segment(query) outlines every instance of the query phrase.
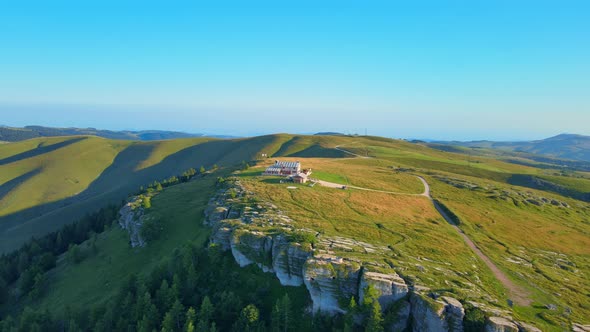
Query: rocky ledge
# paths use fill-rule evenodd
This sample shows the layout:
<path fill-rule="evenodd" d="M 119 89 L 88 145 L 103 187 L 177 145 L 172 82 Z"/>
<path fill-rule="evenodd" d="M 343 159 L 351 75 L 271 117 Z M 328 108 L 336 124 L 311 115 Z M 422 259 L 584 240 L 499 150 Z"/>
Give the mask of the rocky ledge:
<path fill-rule="evenodd" d="M 205 223 L 213 228 L 210 242 L 225 251 L 230 251 L 238 264 L 242 267 L 254 264 L 266 273 L 273 273 L 284 286 L 306 286 L 313 303 L 313 310 L 333 314 L 345 313 L 347 305 L 353 297 L 361 304 L 368 290 L 375 294 L 382 308 L 396 308 L 396 319 L 387 329 L 391 331 L 402 331 L 410 328 L 414 331 L 463 331 L 465 311 L 462 303 L 454 298 L 430 293 L 428 288 L 410 284 L 397 273 L 392 266 L 378 262 L 375 258 L 390 249 L 348 238 L 323 236 L 312 230 L 297 228 L 292 219 L 269 202 L 260 202 L 252 192 L 247 192 L 238 180 L 227 181 L 227 187 L 222 189 L 211 199 L 205 212 Z M 530 325 L 513 322 L 506 312 L 507 318 L 489 318 L 486 324 L 486 331 L 511 331 L 512 326 L 516 326 L 517 331 L 539 331 Z M 493 311 L 488 316 L 499 313 Z M 487 311 L 483 305 L 480 310 Z"/>
<path fill-rule="evenodd" d="M 141 206 L 141 199 L 138 197 L 133 197 L 121 208 L 118 214 L 119 215 L 118 222 L 121 228 L 125 230 L 129 233 L 131 247 L 143 247 L 147 244 L 141 235 L 141 230 L 144 220 L 144 210 Z"/>

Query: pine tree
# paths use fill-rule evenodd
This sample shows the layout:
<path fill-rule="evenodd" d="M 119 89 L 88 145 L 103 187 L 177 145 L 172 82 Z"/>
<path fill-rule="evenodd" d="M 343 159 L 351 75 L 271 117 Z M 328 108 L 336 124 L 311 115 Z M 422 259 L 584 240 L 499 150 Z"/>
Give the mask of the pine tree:
<path fill-rule="evenodd" d="M 175 330 L 180 330 L 183 325 L 183 317 L 184 307 L 178 299 L 177 298 L 169 312 L 171 315 L 174 321 Z"/>
<path fill-rule="evenodd" d="M 344 317 L 344 332 L 352 332 L 354 328 L 354 316 L 356 313 L 358 309 L 357 310 L 357 305 L 355 300 L 352 296 L 348 306 L 347 311 Z"/>
<path fill-rule="evenodd" d="M 161 331 L 164 332 L 172 332 L 176 330 L 173 316 L 171 312 L 169 312 L 165 314 L 164 319 L 162 323 L 162 327 Z"/>
<path fill-rule="evenodd" d="M 366 323 L 365 332 L 384 332 L 383 324 L 383 320 L 381 311 L 381 307 L 378 301 L 376 299 L 371 305 L 369 315 Z"/>
<path fill-rule="evenodd" d="M 208 296 L 205 296 L 202 302 L 199 314 L 199 322 L 197 325 L 197 330 L 199 331 L 207 329 L 210 325 L 211 320 L 213 316 L 214 310 L 213 304 L 211 302 Z"/>
<path fill-rule="evenodd" d="M 271 317 L 271 332 L 280 332 L 281 330 L 281 317 L 280 300 L 277 300 L 277 301 L 272 310 Z"/>
<path fill-rule="evenodd" d="M 187 325 L 187 326 L 185 330 L 187 332 L 194 332 L 195 330 L 195 326 L 193 322 L 189 322 Z"/>
<path fill-rule="evenodd" d="M 285 294 L 281 301 L 281 314 L 283 327 L 282 331 L 286 332 L 291 329 L 291 321 L 292 317 L 291 308 L 291 301 L 288 295 L 289 294 Z"/>
<path fill-rule="evenodd" d="M 197 320 L 197 316 L 196 312 L 194 308 L 190 307 L 187 312 L 186 315 L 186 321 L 184 330 L 189 331 L 189 326 L 192 325 L 192 329 L 194 330 L 195 326 L 195 321 Z"/>

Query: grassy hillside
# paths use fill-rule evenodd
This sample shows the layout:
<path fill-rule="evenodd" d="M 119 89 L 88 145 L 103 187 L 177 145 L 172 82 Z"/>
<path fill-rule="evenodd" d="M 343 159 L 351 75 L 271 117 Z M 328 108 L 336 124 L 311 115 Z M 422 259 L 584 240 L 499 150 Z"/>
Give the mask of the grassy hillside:
<path fill-rule="evenodd" d="M 550 157 L 590 162 L 590 137 L 581 135 L 569 134 L 563 134 L 541 140 L 533 141 L 509 142 L 478 141 L 468 142 L 442 142 L 452 146 L 460 146 L 474 148 L 486 148 L 497 149 L 501 151 L 509 151 L 522 152 L 548 156 Z"/>
<path fill-rule="evenodd" d="M 112 200 L 119 200 L 143 184 L 181 172 L 190 167 L 237 164 L 244 160 L 258 160 L 258 165 L 237 174 L 246 187 L 262 199 L 272 202 L 293 219 L 298 227 L 313 229 L 327 236 L 342 236 L 388 248 L 387 255 L 371 257 L 376 261 L 392 266 L 408 280 L 442 294 L 450 294 L 464 301 L 474 301 L 514 312 L 515 317 L 549 331 L 559 331 L 573 322 L 590 323 L 590 287 L 590 205 L 579 196 L 590 191 L 586 172 L 568 172 L 517 164 L 483 156 L 469 156 L 460 151 L 442 151 L 407 142 L 371 137 L 272 135 L 245 139 L 227 140 L 196 139 L 152 142 L 126 142 L 80 137 L 13 143 L 0 146 L 1 169 L 0 202 L 5 205 L 0 223 L 4 248 L 14 247 L 32 234 L 29 224 L 36 230 L 48 231 L 72 218 Z M 100 289 L 117 289 L 128 272 L 145 273 L 173 254 L 174 248 L 185 243 L 203 244 L 209 233 L 200 223 L 202 210 L 212 192 L 215 176 L 166 189 L 153 199 L 153 214 L 164 221 L 167 226 L 162 238 L 146 249 L 132 251 L 127 244 L 127 234 L 115 227 L 100 235 L 95 242 L 98 254 L 88 256 L 81 264 L 73 264 L 64 259 L 50 272 L 48 282 L 54 287 L 37 306 L 63 309 L 67 303 L 102 303 L 114 293 Z M 432 195 L 457 216 L 460 228 L 491 261 L 514 283 L 526 291 L 533 305 L 509 306 L 510 292 L 468 246 L 457 231 L 442 218 L 427 197 L 420 196 L 425 189 L 415 175 L 421 175 L 430 185 Z M 348 190 L 280 183 L 279 179 L 258 176 L 273 159 L 259 159 L 261 153 L 287 160 L 298 160 L 314 171 L 313 178 L 351 186 Z M 48 183 L 60 189 L 43 195 L 29 195 L 40 205 L 30 208 L 10 204 L 10 197 L 27 197 L 27 192 L 47 190 Z M 67 181 L 56 169 L 61 164 L 79 180 L 80 189 Z M 35 211 L 42 216 L 29 218 L 23 211 Z M 85 159 L 85 150 L 102 157 Z M 79 161 L 85 170 L 65 164 Z M 47 197 L 64 197 L 56 204 Z M 79 286 L 75 292 L 71 288 L 72 283 Z"/>
<path fill-rule="evenodd" d="M 93 128 L 57 128 L 38 126 L 27 126 L 23 128 L 0 126 L 0 141 L 16 142 L 34 138 L 47 137 L 73 136 L 82 135 L 91 135 L 110 139 L 131 140 L 142 140 L 149 141 L 154 140 L 173 139 L 195 137 L 203 136 L 198 134 L 191 134 L 180 132 L 151 130 L 143 131 L 121 131 L 101 130 Z"/>
<path fill-rule="evenodd" d="M 223 140 L 198 138 L 145 142 L 114 140 L 85 136 L 32 139 L 0 146 L 0 253 L 14 249 L 32 236 L 40 236 L 76 219 L 109 203 L 119 201 L 141 186 L 182 172 L 190 168 L 210 167 L 214 165 L 233 165 L 245 161 L 258 159 L 264 153 L 270 156 L 296 155 L 321 156 L 329 152 L 331 156 L 343 156 L 342 152 L 330 149 L 346 139 L 336 141 L 322 136 L 304 137 L 289 135 L 270 135 L 245 139 Z"/>

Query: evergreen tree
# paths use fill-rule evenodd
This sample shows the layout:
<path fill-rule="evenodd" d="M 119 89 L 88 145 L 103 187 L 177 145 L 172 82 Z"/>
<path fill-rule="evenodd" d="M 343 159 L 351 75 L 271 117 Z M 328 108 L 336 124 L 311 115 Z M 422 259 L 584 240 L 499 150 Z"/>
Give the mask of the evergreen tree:
<path fill-rule="evenodd" d="M 197 326 L 197 330 L 199 331 L 208 329 L 210 325 L 210 323 L 214 313 L 214 308 L 208 296 L 205 296 L 202 302 L 199 314 L 199 322 Z"/>
<path fill-rule="evenodd" d="M 174 330 L 180 330 L 183 325 L 183 317 L 184 307 L 180 301 L 177 298 L 172 307 L 168 313 L 171 315 L 174 322 Z"/>
<path fill-rule="evenodd" d="M 271 331 L 274 332 L 280 332 L 281 330 L 281 317 L 280 300 L 277 300 L 276 304 L 273 307 L 271 314 Z"/>
<path fill-rule="evenodd" d="M 189 322 L 185 330 L 187 332 L 194 332 L 195 330 L 195 326 L 193 322 Z"/>
<path fill-rule="evenodd" d="M 352 332 L 354 329 L 354 316 L 357 312 L 357 305 L 355 300 L 352 296 L 351 299 L 347 308 L 347 311 L 344 317 L 344 332 Z"/>
<path fill-rule="evenodd" d="M 281 301 L 281 311 L 282 323 L 283 325 L 281 330 L 285 332 L 291 329 L 291 322 L 292 318 L 291 307 L 291 301 L 288 295 L 289 294 L 285 294 Z"/>
<path fill-rule="evenodd" d="M 378 301 L 376 299 L 371 305 L 369 314 L 367 318 L 367 321 L 365 325 L 365 332 L 384 332 L 383 324 L 383 320 L 381 311 L 381 307 Z"/>
<path fill-rule="evenodd" d="M 195 321 L 197 320 L 197 316 L 196 312 L 194 308 L 190 307 L 187 312 L 186 315 L 185 331 L 189 331 L 190 324 L 192 326 L 193 331 L 195 327 Z"/>
<path fill-rule="evenodd" d="M 166 313 L 164 319 L 162 323 L 162 327 L 161 331 L 164 332 L 171 332 L 176 331 L 176 326 L 171 312 L 167 312 L 169 313 Z"/>

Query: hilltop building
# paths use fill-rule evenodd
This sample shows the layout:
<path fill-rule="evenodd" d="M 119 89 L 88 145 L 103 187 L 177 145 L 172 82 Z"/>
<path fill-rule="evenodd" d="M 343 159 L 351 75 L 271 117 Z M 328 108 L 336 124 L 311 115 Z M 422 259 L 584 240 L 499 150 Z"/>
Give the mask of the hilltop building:
<path fill-rule="evenodd" d="M 293 176 L 299 174 L 301 171 L 301 166 L 300 162 L 282 162 L 277 160 L 274 164 L 267 168 L 263 175 L 287 176 Z"/>
<path fill-rule="evenodd" d="M 292 179 L 294 183 L 297 183 L 302 184 L 307 182 L 308 180 L 308 174 L 306 173 L 300 173 L 298 174 L 293 176 Z"/>
<path fill-rule="evenodd" d="M 312 169 L 302 169 L 299 161 L 295 162 L 287 162 L 275 161 L 275 163 L 269 167 L 264 171 L 262 175 L 269 176 L 283 176 L 287 177 L 295 183 L 299 183 L 302 184 L 308 182 L 309 177 L 312 173 Z"/>

